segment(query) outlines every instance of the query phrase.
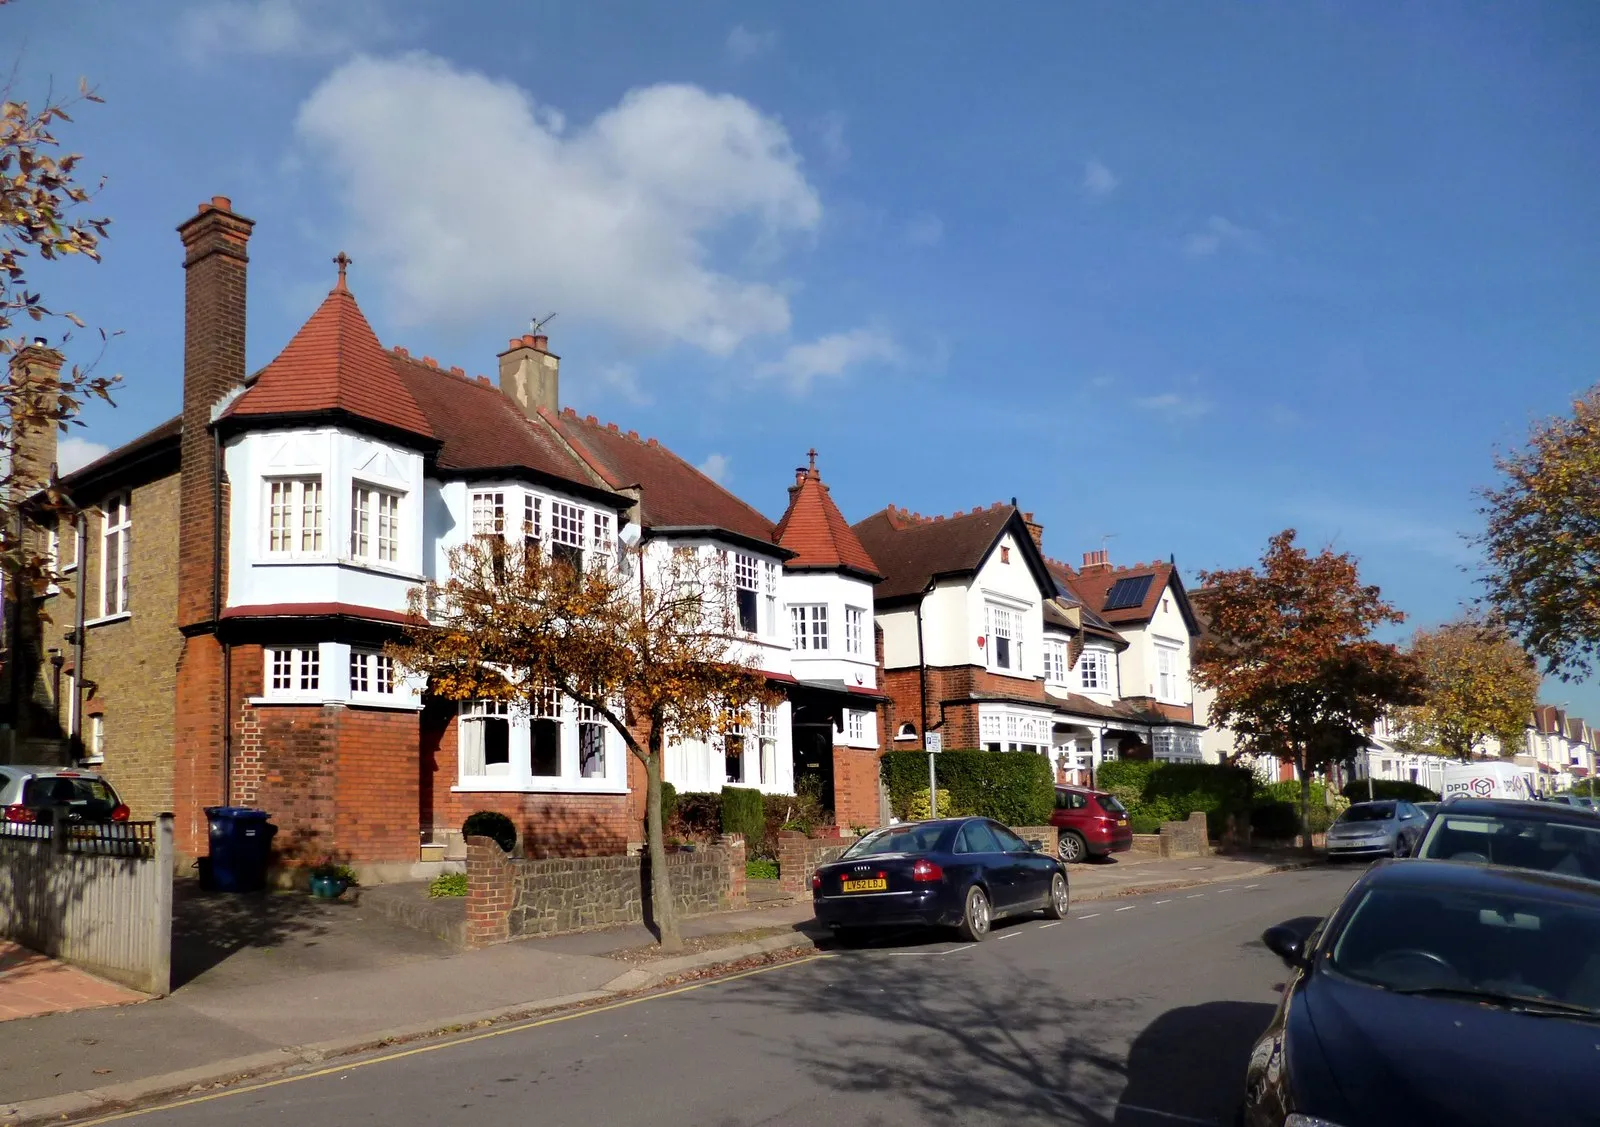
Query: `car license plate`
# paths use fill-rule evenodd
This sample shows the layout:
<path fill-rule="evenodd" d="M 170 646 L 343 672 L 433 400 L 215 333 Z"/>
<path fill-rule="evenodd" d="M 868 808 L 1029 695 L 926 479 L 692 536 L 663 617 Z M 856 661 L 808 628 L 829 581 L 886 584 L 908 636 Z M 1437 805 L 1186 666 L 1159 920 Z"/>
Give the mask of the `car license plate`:
<path fill-rule="evenodd" d="M 888 882 L 883 878 L 849 880 L 848 878 L 842 882 L 842 891 L 847 893 L 858 892 L 886 891 Z"/>
<path fill-rule="evenodd" d="M 1123 826 L 1127 826 L 1129 823 L 1127 818 L 1119 818 L 1116 823 L 1119 827 Z"/>

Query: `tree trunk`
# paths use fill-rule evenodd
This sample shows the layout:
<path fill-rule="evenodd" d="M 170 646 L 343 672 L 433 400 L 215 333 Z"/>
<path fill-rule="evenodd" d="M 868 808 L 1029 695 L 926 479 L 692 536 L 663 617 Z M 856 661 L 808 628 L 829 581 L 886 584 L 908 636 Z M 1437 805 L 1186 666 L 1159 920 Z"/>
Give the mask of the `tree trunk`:
<path fill-rule="evenodd" d="M 659 945 L 666 951 L 682 950 L 682 944 L 666 858 L 662 809 L 662 736 L 660 720 L 652 719 L 648 740 L 648 755 L 645 760 L 647 775 L 646 817 L 647 845 L 651 876 L 651 893 L 652 915 L 657 928 Z"/>
<path fill-rule="evenodd" d="M 1300 808 L 1303 851 L 1308 854 L 1316 853 L 1310 826 L 1309 807 L 1311 795 L 1311 781 L 1307 765 L 1307 756 L 1302 753 L 1297 758 L 1297 767 L 1300 776 L 1301 790 L 1301 799 Z"/>

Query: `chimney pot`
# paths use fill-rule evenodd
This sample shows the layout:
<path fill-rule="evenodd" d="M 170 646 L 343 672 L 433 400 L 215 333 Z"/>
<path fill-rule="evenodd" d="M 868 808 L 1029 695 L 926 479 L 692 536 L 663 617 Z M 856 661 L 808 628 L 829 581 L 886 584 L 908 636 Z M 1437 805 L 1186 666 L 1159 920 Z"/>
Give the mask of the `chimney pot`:
<path fill-rule="evenodd" d="M 796 467 L 795 472 L 796 482 L 796 486 L 803 484 L 807 475 L 806 467 Z"/>
<path fill-rule="evenodd" d="M 393 350 L 397 355 L 408 359 L 410 355 L 408 348 L 401 346 L 395 346 Z"/>
<path fill-rule="evenodd" d="M 557 412 L 561 410 L 559 400 L 559 358 L 547 350 L 547 336 L 530 332 L 509 339 L 507 350 L 499 356 L 499 384 L 503 393 L 513 400 L 527 417 L 534 418 L 542 410 Z"/>
<path fill-rule="evenodd" d="M 221 195 L 214 195 L 210 202 L 212 207 L 218 210 L 232 211 L 231 198 Z"/>
<path fill-rule="evenodd" d="M 492 381 L 487 376 L 481 375 L 476 376 L 478 382 L 485 386 L 493 386 Z"/>
<path fill-rule="evenodd" d="M 437 368 L 438 366 L 436 359 L 429 356 L 423 356 L 423 363 L 431 368 Z"/>
<path fill-rule="evenodd" d="M 543 334 L 533 334 L 528 342 L 530 346 L 540 351 L 547 351 L 548 337 Z"/>
<path fill-rule="evenodd" d="M 528 334 L 523 334 L 518 341 L 519 346 L 534 347 L 536 338 L 532 333 Z"/>
<path fill-rule="evenodd" d="M 465 373 L 463 368 L 459 366 L 452 366 L 449 370 L 452 375 L 464 377 Z"/>
<path fill-rule="evenodd" d="M 590 425 L 598 425 L 598 420 L 596 416 L 592 414 L 585 416 L 585 422 Z"/>

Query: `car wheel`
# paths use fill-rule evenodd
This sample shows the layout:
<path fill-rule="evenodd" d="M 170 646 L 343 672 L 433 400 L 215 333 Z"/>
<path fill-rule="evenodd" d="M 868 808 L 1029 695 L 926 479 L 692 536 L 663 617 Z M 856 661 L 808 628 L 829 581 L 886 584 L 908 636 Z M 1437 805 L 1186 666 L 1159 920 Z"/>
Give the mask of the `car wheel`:
<path fill-rule="evenodd" d="M 1066 879 L 1061 873 L 1055 873 L 1052 878 L 1049 896 L 1044 909 L 1046 917 L 1053 920 L 1060 920 L 1067 917 L 1069 906 L 1069 893 Z"/>
<path fill-rule="evenodd" d="M 1076 863 L 1084 859 L 1087 851 L 1084 839 L 1076 833 L 1071 831 L 1063 831 L 1059 838 L 1057 850 L 1059 859 L 1068 863 Z"/>
<path fill-rule="evenodd" d="M 962 920 L 957 930 L 963 940 L 971 942 L 980 942 L 989 936 L 992 921 L 990 901 L 983 889 L 975 885 L 968 889 Z"/>

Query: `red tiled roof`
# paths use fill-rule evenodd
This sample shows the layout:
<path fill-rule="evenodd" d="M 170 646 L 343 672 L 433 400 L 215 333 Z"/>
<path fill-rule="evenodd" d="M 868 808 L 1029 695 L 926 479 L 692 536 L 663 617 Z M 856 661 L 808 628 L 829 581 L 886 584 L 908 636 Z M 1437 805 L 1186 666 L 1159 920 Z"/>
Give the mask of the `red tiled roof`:
<path fill-rule="evenodd" d="M 541 410 L 540 417 L 557 430 L 600 477 L 616 488 L 633 485 L 642 486 L 641 521 L 646 528 L 711 527 L 761 541 L 774 542 L 774 525 L 762 514 L 656 441 L 601 423 L 592 416 L 580 417 L 569 408 L 558 415 Z"/>
<path fill-rule="evenodd" d="M 795 553 L 795 557 L 786 563 L 787 568 L 805 570 L 830 570 L 847 569 L 875 579 L 881 577 L 873 560 L 842 515 L 817 471 L 813 451 L 808 469 L 798 474 L 796 484 L 789 489 L 790 499 L 788 507 L 776 527 L 774 535 L 781 546 Z"/>
<path fill-rule="evenodd" d="M 1113 625 L 1144 622 L 1152 618 L 1169 583 L 1174 569 L 1169 563 L 1154 563 L 1125 568 L 1113 568 L 1105 570 L 1077 571 L 1070 583 L 1087 605 L 1091 606 Z M 1104 609 L 1107 596 L 1112 586 L 1120 579 L 1134 578 L 1148 574 L 1154 577 L 1140 605 L 1114 610 Z"/>
<path fill-rule="evenodd" d="M 570 452 L 560 436 L 543 419 L 529 420 L 517 405 L 496 386 L 433 366 L 397 350 L 387 356 L 398 378 L 422 410 L 442 446 L 434 462 L 444 472 L 522 467 L 553 477 L 593 487 L 605 484 Z"/>
<path fill-rule="evenodd" d="M 229 416 L 287 415 L 335 410 L 424 437 L 434 436 L 429 422 L 403 382 L 398 379 L 388 357 L 342 279 L 282 351 L 256 378 L 252 386 L 230 407 Z"/>
<path fill-rule="evenodd" d="M 890 506 L 853 525 L 853 531 L 885 580 L 875 589 L 875 598 L 882 600 L 921 594 L 936 575 L 971 573 L 977 569 L 1011 519 L 1018 514 L 1015 507 L 998 503 L 990 507 L 948 517 L 926 518 Z"/>

